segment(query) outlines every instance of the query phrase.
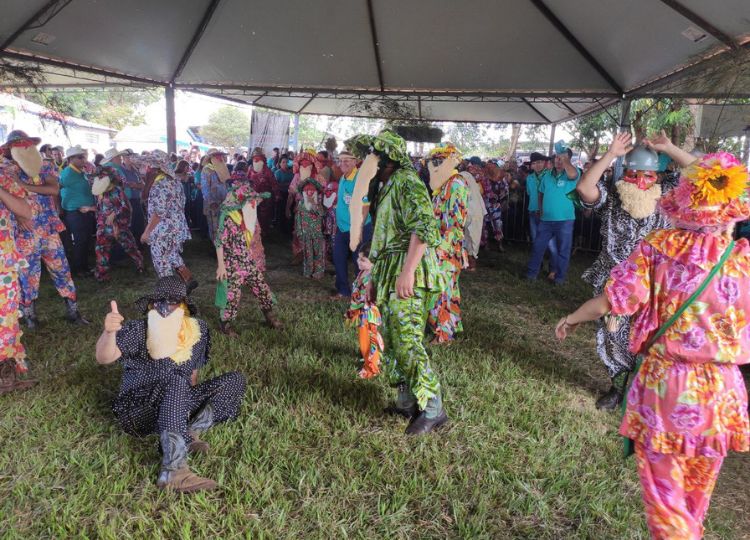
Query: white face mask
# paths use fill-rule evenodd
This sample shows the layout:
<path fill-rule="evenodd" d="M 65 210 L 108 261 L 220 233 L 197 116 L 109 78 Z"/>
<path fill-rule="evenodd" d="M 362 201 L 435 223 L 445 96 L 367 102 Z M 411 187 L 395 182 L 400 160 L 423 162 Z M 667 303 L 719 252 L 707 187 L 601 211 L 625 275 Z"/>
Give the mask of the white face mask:
<path fill-rule="evenodd" d="M 35 178 L 39 175 L 43 161 L 41 155 L 35 145 L 24 148 L 22 147 L 11 147 L 11 157 L 30 178 Z"/>
<path fill-rule="evenodd" d="M 179 307 L 166 317 L 162 317 L 157 311 L 153 309 L 148 312 L 147 319 L 147 349 L 151 358 L 156 360 L 171 357 L 177 350 L 179 339 L 179 334 L 182 327 L 185 311 Z"/>
<path fill-rule="evenodd" d="M 253 161 L 252 167 L 254 171 L 258 173 L 262 171 L 264 167 L 264 163 L 261 161 Z"/>
<path fill-rule="evenodd" d="M 300 179 L 303 180 L 310 178 L 312 169 L 312 168 L 311 164 L 310 166 L 300 167 L 299 171 L 300 173 Z"/>
<path fill-rule="evenodd" d="M 430 177 L 430 187 L 434 192 L 443 186 L 451 176 L 458 163 L 458 159 L 452 156 L 447 157 L 440 165 L 436 166 L 429 162 L 428 163 L 428 169 Z"/>
<path fill-rule="evenodd" d="M 303 199 L 305 208 L 309 211 L 313 209 L 316 205 L 318 201 L 317 193 L 311 193 L 303 190 Z"/>
<path fill-rule="evenodd" d="M 255 203 L 250 201 L 243 204 L 242 210 L 243 220 L 247 229 L 254 234 L 257 222 L 257 208 Z"/>
<path fill-rule="evenodd" d="M 105 175 L 96 178 L 93 183 L 91 190 L 94 196 L 99 196 L 106 192 L 110 185 L 111 181 L 109 177 Z"/>

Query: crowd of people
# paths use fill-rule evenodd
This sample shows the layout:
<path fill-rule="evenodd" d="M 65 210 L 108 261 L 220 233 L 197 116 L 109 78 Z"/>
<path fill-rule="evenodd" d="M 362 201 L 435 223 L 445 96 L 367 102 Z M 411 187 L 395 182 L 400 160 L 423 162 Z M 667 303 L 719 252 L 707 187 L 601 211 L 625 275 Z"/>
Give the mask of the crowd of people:
<path fill-rule="evenodd" d="M 194 474 L 187 465 L 188 454 L 210 450 L 198 435 L 214 425 L 237 417 L 246 384 L 242 373 L 232 372 L 198 383 L 198 370 L 210 360 L 210 331 L 190 295 L 199 284 L 182 257 L 182 246 L 195 234 L 204 234 L 214 246 L 219 332 L 236 338 L 242 288 L 248 285 L 270 329 L 283 327 L 274 310 L 276 300 L 265 277 L 264 232 L 291 235 L 291 258 L 306 279 L 323 280 L 330 263 L 336 272 L 331 298 L 350 300 L 344 319 L 357 328 L 363 379 L 382 374 L 396 391 L 395 402 L 384 411 L 408 419 L 406 434 L 425 435 L 447 424 L 442 382 L 425 345 L 450 345 L 463 330 L 460 275 L 475 268 L 481 246 L 502 250 L 510 216 L 524 213 L 532 246 L 525 277 L 535 281 L 548 254 L 547 280 L 558 286 L 566 281 L 577 216 L 595 215 L 601 225 L 602 250 L 582 278 L 592 286 L 594 299 L 558 322 L 555 332 L 561 340 L 584 321 L 596 321 L 597 351 L 613 383 L 595 406 L 610 411 L 627 402 L 621 433 L 631 441 L 636 455 L 649 527 L 654 538 L 699 538 L 714 483 L 727 451 L 750 451 L 747 393 L 737 365 L 750 362 L 750 301 L 743 289 L 750 277 L 750 245 L 733 239 L 735 224 L 750 218 L 747 168 L 727 153 L 697 157 L 676 147 L 663 133 L 633 147 L 630 133 L 617 135 L 603 158 L 579 168 L 572 163 L 572 151 L 559 141 L 553 157 L 534 152 L 524 165 L 465 157 L 449 142 L 418 158 L 409 155 L 404 139 L 387 130 L 351 138 L 337 156 L 307 148 L 293 154 L 274 149 L 269 157 L 259 148 L 231 157 L 215 147 L 201 156 L 197 149 L 174 154 L 111 149 L 89 162 L 84 148 L 55 149 L 20 131 L 12 132 L 0 149 L 0 336 L 0 393 L 31 388 L 18 318 L 31 331 L 40 324 L 36 308 L 42 262 L 46 266 L 72 324 L 90 324 L 78 310 L 74 277 L 109 281 L 112 259 L 128 256 L 143 275 L 148 253 L 158 280 L 152 293 L 136 302 L 143 318 L 126 322 L 113 300 L 95 351 L 100 364 L 119 362 L 125 367 L 113 411 L 123 430 L 134 435 L 158 434 L 163 455 L 157 485 L 183 492 L 212 489 L 217 483 Z M 622 177 L 613 179 L 610 166 L 615 159 L 623 159 Z M 352 261 L 358 270 L 353 283 L 348 270 Z"/>

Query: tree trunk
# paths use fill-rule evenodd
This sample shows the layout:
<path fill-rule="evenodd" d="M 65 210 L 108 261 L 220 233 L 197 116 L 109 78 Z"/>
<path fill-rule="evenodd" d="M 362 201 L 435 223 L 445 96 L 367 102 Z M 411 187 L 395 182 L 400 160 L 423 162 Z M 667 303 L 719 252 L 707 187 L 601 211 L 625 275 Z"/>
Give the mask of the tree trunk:
<path fill-rule="evenodd" d="M 587 155 L 587 160 L 592 161 L 596 159 L 598 155 L 598 150 L 600 145 L 600 141 L 598 136 L 591 145 L 586 149 Z"/>
<path fill-rule="evenodd" d="M 515 156 L 516 151 L 521 132 L 521 125 L 517 124 L 513 124 L 510 142 L 510 146 L 507 154 L 505 157 L 505 161 L 508 161 Z"/>

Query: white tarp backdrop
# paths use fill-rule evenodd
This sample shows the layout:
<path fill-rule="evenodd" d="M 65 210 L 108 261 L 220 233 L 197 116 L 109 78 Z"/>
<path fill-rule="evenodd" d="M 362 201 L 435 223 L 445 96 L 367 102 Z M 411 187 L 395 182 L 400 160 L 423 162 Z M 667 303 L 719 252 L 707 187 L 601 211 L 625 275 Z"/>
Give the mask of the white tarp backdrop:
<path fill-rule="evenodd" d="M 157 84 L 230 98 L 245 103 L 297 113 L 436 120 L 535 123 L 559 122 L 626 96 L 664 94 L 701 97 L 750 96 L 750 0 L 396 0 L 278 0 L 272 3 L 234 0 L 3 0 L 3 16 L 0 20 L 0 54 L 11 59 L 45 63 L 49 84 Z"/>
<path fill-rule="evenodd" d="M 251 118 L 249 151 L 252 152 L 254 148 L 258 147 L 262 148 L 267 157 L 271 157 L 273 148 L 277 148 L 286 149 L 289 144 L 289 115 L 253 109 Z"/>

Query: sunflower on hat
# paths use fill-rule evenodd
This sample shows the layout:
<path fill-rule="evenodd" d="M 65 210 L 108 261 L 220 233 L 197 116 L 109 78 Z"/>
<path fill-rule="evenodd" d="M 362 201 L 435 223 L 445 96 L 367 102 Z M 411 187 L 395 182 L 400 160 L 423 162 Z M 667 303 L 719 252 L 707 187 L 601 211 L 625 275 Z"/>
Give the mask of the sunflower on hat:
<path fill-rule="evenodd" d="M 705 155 L 684 170 L 678 186 L 663 196 L 659 204 L 660 211 L 677 227 L 689 229 L 720 228 L 750 218 L 750 196 L 748 192 L 750 176 L 746 167 L 734 155 L 724 152 Z"/>

